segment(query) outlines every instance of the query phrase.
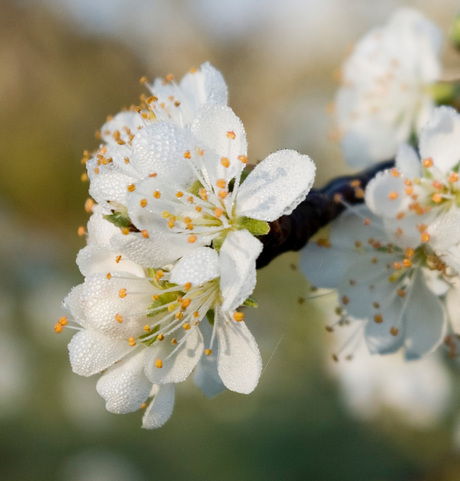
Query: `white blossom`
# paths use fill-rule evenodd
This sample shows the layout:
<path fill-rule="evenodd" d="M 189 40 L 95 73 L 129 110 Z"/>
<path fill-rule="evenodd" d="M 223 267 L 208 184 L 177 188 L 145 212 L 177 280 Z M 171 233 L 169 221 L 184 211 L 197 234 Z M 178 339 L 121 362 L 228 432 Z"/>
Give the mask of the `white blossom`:
<path fill-rule="evenodd" d="M 413 134 L 418 134 L 434 109 L 434 102 L 428 87 L 439 79 L 441 70 L 439 56 L 441 44 L 441 35 L 439 29 L 419 12 L 408 7 L 397 10 L 385 26 L 375 28 L 365 35 L 357 44 L 348 60 L 343 65 L 341 86 L 337 94 L 336 103 L 336 120 L 341 140 L 341 147 L 348 163 L 355 166 L 364 166 L 374 162 L 390 159 L 395 155 L 400 143 L 409 140 Z"/>
<path fill-rule="evenodd" d="M 460 272 L 459 252 L 460 234 L 460 184 L 458 171 L 460 164 L 460 115 L 449 107 L 440 107 L 434 111 L 433 115 L 420 134 L 420 159 L 414 149 L 404 144 L 400 147 L 396 160 L 396 168 L 383 172 L 370 182 L 366 190 L 366 202 L 373 212 L 383 217 L 387 228 L 396 242 L 414 248 L 421 246 L 432 253 L 430 261 L 432 265 L 442 271 L 449 265 L 455 272 Z"/>
<path fill-rule="evenodd" d="M 79 268 L 86 276 L 84 283 L 74 288 L 64 302 L 79 330 L 69 344 L 70 362 L 75 373 L 85 376 L 90 376 L 104 371 L 97 384 L 97 390 L 106 401 L 108 411 L 121 414 L 138 410 L 153 396 L 153 400 L 144 415 L 143 426 L 147 428 L 160 427 L 171 415 L 174 402 L 174 384 L 185 381 L 201 359 L 201 370 L 206 369 L 197 378 L 197 383 L 207 395 L 217 394 L 223 387 L 242 393 L 249 393 L 256 387 L 261 371 L 261 359 L 256 342 L 243 321 L 244 314 L 236 310 L 248 298 L 255 286 L 255 261 L 263 245 L 245 230 L 231 233 L 219 254 L 209 247 L 200 247 L 189 253 L 168 270 L 144 268 L 114 251 L 106 242 L 113 227 L 103 216 L 103 212 L 98 205 L 89 223 L 88 245 L 78 255 Z"/>
<path fill-rule="evenodd" d="M 306 246 L 302 251 L 301 268 L 306 277 L 317 287 L 338 288 L 342 323 L 356 318 L 356 325 L 363 329 L 366 343 L 371 353 L 387 354 L 404 348 L 406 359 L 415 359 L 429 354 L 442 343 L 447 326 L 445 311 L 437 294 L 445 292 L 448 287 L 440 278 L 427 267 L 425 254 L 422 249 L 402 248 L 393 243 L 388 236 L 380 219 L 369 211 L 365 205 L 345 212 L 331 224 L 329 239 L 323 238 Z"/>

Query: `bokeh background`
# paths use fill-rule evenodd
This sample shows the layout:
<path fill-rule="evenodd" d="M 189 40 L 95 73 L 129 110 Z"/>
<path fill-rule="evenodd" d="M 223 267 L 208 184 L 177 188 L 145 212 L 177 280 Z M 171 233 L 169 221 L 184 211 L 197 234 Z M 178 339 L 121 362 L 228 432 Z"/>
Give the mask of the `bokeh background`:
<path fill-rule="evenodd" d="M 349 0 L 0 0 L 0 477 L 1 481 L 42 480 L 88 481 L 221 480 L 459 481 L 460 477 L 460 369 L 456 363 L 439 357 L 405 366 L 398 357 L 371 359 L 362 348 L 356 348 L 355 360 L 332 365 L 331 356 L 345 341 L 324 331 L 335 302 L 333 293 L 312 293 L 297 268 L 297 254 L 285 254 L 260 272 L 256 294 L 260 307 L 246 316 L 261 348 L 265 367 L 258 389 L 248 397 L 229 392 L 207 401 L 190 381 L 179 386 L 174 416 L 161 430 L 151 432 L 140 429 L 141 413 L 119 416 L 108 413 L 95 390 L 95 378 L 81 378 L 71 373 L 66 346 L 72 332 L 54 333 L 53 324 L 62 315 L 61 302 L 71 287 L 83 281 L 75 264 L 76 253 L 85 243 L 76 230 L 88 220 L 84 207 L 88 185 L 80 181 L 82 151 L 98 146 L 94 134 L 106 117 L 135 102 L 144 91 L 138 80 L 145 74 L 150 80 L 172 72 L 178 77 L 207 59 L 223 72 L 230 89 L 230 104 L 246 126 L 252 163 L 280 148 L 293 148 L 309 155 L 317 162 L 319 184 L 347 170 L 331 132 L 330 106 L 336 89 L 337 70 L 353 43 L 372 26 L 383 23 L 395 8 L 402 5 L 417 7 L 438 24 L 445 34 L 459 5 L 456 0 L 383 1 Z M 460 59 L 446 43 L 443 55 L 447 79 L 459 76 Z"/>

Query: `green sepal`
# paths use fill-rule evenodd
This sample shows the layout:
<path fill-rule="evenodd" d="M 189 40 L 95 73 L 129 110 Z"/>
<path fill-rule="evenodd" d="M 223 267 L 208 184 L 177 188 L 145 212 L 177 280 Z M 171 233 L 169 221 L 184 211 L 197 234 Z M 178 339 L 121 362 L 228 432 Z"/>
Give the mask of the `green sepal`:
<path fill-rule="evenodd" d="M 258 303 L 254 297 L 250 296 L 243 302 L 243 304 L 241 305 L 249 307 L 256 308 L 258 307 Z"/>
<path fill-rule="evenodd" d="M 268 234 L 270 230 L 270 226 L 267 222 L 247 217 L 241 217 L 236 220 L 235 226 L 239 229 L 244 229 L 248 230 L 251 234 L 255 236 L 259 236 Z"/>
<path fill-rule="evenodd" d="M 142 340 L 149 336 L 159 331 L 159 326 L 157 325 L 151 330 L 145 334 L 139 336 L 139 338 L 143 344 L 147 346 L 151 346 L 157 339 L 158 336 L 153 336 L 153 337 L 146 340 Z"/>
<path fill-rule="evenodd" d="M 202 183 L 198 180 L 196 180 L 188 190 L 192 195 L 198 196 L 200 189 L 204 188 L 203 187 Z"/>
<path fill-rule="evenodd" d="M 131 221 L 127 215 L 123 213 L 119 212 L 115 212 L 112 214 L 104 215 L 104 218 L 116 226 L 120 228 L 126 228 L 130 227 L 131 223 Z"/>
<path fill-rule="evenodd" d="M 458 13 L 455 18 L 452 24 L 451 28 L 449 32 L 449 38 L 453 45 L 457 50 L 460 50 L 460 13 Z"/>
<path fill-rule="evenodd" d="M 159 295 L 159 298 L 151 303 L 148 307 L 148 311 L 152 310 L 157 309 L 156 311 L 147 314 L 148 317 L 152 317 L 163 311 L 167 309 L 166 307 L 163 309 L 159 309 L 158 308 L 165 305 L 170 303 L 176 301 L 178 296 L 182 295 L 180 291 L 175 291 L 173 292 L 169 292 Z"/>
<path fill-rule="evenodd" d="M 211 309 L 206 313 L 206 317 L 208 321 L 211 325 L 214 325 L 215 319 L 215 311 L 212 309 Z"/>
<path fill-rule="evenodd" d="M 441 81 L 435 83 L 428 87 L 428 90 L 434 101 L 438 105 L 442 105 L 455 106 L 458 104 L 460 95 L 460 84 L 457 82 Z"/>

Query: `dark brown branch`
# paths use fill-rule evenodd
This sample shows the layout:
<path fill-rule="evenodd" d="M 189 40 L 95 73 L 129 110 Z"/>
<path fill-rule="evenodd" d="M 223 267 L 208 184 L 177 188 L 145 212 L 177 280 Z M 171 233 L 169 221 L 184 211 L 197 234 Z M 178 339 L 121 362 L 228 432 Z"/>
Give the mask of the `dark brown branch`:
<path fill-rule="evenodd" d="M 306 245 L 311 237 L 320 229 L 339 216 L 345 209 L 344 205 L 339 199 L 343 199 L 347 204 L 357 204 L 363 202 L 364 190 L 368 182 L 379 172 L 394 166 L 394 160 L 377 164 L 357 174 L 339 177 L 331 181 L 320 189 L 312 189 L 304 201 L 289 215 L 283 216 L 270 224 L 271 229 L 268 235 L 259 237 L 264 245 L 263 251 L 257 260 L 257 268 L 264 267 L 280 254 L 289 251 L 297 251 Z"/>

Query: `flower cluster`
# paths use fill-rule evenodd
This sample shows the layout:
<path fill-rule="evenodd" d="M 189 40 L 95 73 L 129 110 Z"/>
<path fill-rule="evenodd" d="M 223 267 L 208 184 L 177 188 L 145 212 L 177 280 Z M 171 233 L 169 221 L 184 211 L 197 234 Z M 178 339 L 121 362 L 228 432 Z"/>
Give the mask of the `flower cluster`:
<path fill-rule="evenodd" d="M 441 69 L 439 57 L 441 44 L 441 33 L 434 24 L 417 11 L 407 8 L 398 10 L 384 26 L 373 29 L 362 38 L 343 67 L 341 75 L 341 87 L 337 93 L 335 118 L 344 155 L 349 164 L 355 166 L 364 166 L 373 162 L 391 159 L 395 154 L 401 142 L 410 140 L 413 135 L 417 135 L 433 111 L 435 106 L 429 87 L 440 78 Z"/>
<path fill-rule="evenodd" d="M 369 349 L 373 353 L 391 353 L 403 347 L 407 359 L 416 359 L 433 352 L 444 340 L 454 355 L 456 339 L 451 333 L 458 333 L 458 303 L 460 222 L 459 172 L 460 166 L 460 115 L 450 108 L 441 107 L 436 109 L 420 135 L 419 157 L 415 150 L 405 144 L 400 147 L 394 168 L 378 174 L 367 186 L 364 205 L 347 211 L 331 225 L 329 238 L 323 238 L 305 247 L 302 258 L 302 267 L 307 277 L 317 286 L 338 288 L 340 302 L 340 324 L 347 324 L 351 318 L 357 320 L 358 329 L 362 329 Z M 334 270 L 323 269 L 326 262 L 334 265 Z"/>
<path fill-rule="evenodd" d="M 209 397 L 226 388 L 241 393 L 252 393 L 259 380 L 262 363 L 256 341 L 245 324 L 241 306 L 256 304 L 250 297 L 256 283 L 256 261 L 263 244 L 256 238 L 269 232 L 269 223 L 292 211 L 306 196 L 314 180 L 315 168 L 309 157 L 285 149 L 271 154 L 248 174 L 245 168 L 248 162 L 246 134 L 241 121 L 227 105 L 227 87 L 220 73 L 207 63 L 199 69 L 191 71 L 177 84 L 171 75 L 148 86 L 152 95 L 141 98 L 141 105 L 110 118 L 101 130 L 102 143 L 97 151 L 85 156 L 91 195 L 97 203 L 88 224 L 87 246 L 78 253 L 77 264 L 86 280 L 71 291 L 64 303 L 78 332 L 69 343 L 70 360 L 73 371 L 86 377 L 103 372 L 97 383 L 97 391 L 105 399 L 107 410 L 116 413 L 127 413 L 146 407 L 149 399 L 153 398 L 144 414 L 143 428 L 159 428 L 173 412 L 175 383 L 184 382 L 195 369 L 195 382 Z M 57 331 L 69 323 L 64 317 L 56 326 Z"/>

